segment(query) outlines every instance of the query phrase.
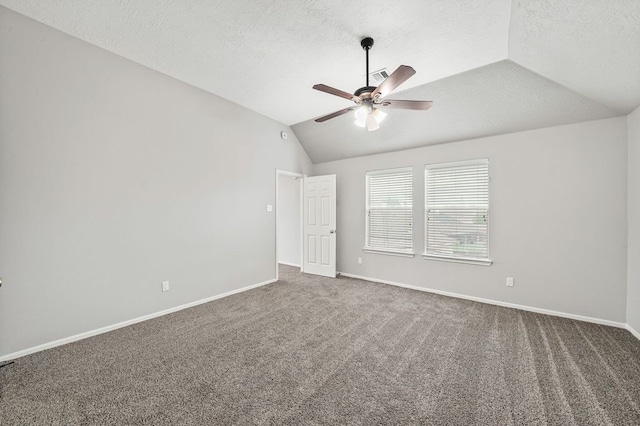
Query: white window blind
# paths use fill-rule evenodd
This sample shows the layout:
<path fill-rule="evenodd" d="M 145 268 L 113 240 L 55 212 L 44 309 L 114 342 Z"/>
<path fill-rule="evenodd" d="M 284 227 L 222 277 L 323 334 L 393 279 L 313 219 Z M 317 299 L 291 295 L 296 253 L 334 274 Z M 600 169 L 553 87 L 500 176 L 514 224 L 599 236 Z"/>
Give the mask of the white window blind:
<path fill-rule="evenodd" d="M 425 256 L 438 258 L 479 260 L 479 263 L 489 263 L 488 240 L 489 208 L 489 159 L 481 159 L 452 163 L 429 165 L 425 166 Z"/>
<path fill-rule="evenodd" d="M 413 178 L 412 168 L 395 169 L 367 172 L 366 177 L 366 228 L 365 249 L 403 254 L 413 254 Z"/>

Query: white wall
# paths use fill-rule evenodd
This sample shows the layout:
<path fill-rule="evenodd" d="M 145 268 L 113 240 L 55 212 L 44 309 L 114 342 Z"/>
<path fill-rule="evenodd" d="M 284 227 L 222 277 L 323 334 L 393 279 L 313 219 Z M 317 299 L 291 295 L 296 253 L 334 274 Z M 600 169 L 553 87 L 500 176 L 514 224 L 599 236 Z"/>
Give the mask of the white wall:
<path fill-rule="evenodd" d="M 283 142 L 278 135 L 288 127 L 227 101 L 129 61 L 0 7 L 0 273 L 4 281 L 0 293 L 0 356 L 274 278 L 275 274 L 275 214 L 266 213 L 265 204 L 275 204 L 275 168 L 308 173 L 312 165 L 294 136 Z M 162 280 L 170 280 L 171 290 L 163 294 L 160 290 Z"/>
<path fill-rule="evenodd" d="M 301 180 L 285 175 L 278 175 L 278 182 L 277 226 L 277 242 L 278 262 L 293 265 L 300 265 L 301 249 L 301 237 L 300 228 L 301 224 L 300 211 L 301 202 L 300 189 L 300 184 Z"/>
<path fill-rule="evenodd" d="M 627 322 L 636 332 L 640 333 L 640 108 L 638 108 L 627 117 L 628 139 L 628 264 L 627 317 Z"/>
<path fill-rule="evenodd" d="M 626 121 L 624 117 L 543 129 L 319 164 L 314 167 L 315 174 L 338 174 L 337 220 L 338 268 L 341 272 L 455 293 L 618 322 L 626 323 L 626 218 L 627 144 Z M 491 174 L 490 255 L 495 263 L 489 267 L 424 260 L 419 255 L 424 249 L 424 185 L 423 170 L 425 164 L 463 160 L 489 157 Z M 365 171 L 405 166 L 414 167 L 414 237 L 415 259 L 364 253 Z M 515 276 L 515 287 L 507 288 L 504 281 L 507 276 Z M 358 256 L 363 257 L 363 265 L 356 264 Z"/>

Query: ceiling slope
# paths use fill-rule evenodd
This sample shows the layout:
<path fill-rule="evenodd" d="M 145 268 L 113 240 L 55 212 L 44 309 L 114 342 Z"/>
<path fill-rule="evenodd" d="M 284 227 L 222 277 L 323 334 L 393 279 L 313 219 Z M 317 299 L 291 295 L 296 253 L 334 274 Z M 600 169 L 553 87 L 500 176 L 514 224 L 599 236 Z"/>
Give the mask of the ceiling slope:
<path fill-rule="evenodd" d="M 411 148 L 427 145 L 577 122 L 618 116 L 616 111 L 598 103 L 510 61 L 505 60 L 431 83 L 390 95 L 388 99 L 437 99 L 433 107 L 428 111 L 391 110 L 378 131 L 367 132 L 353 124 L 354 116 L 349 114 L 321 123 L 310 120 L 291 126 L 314 164 L 346 158 Z"/>
<path fill-rule="evenodd" d="M 599 0 L 567 0 L 559 1 L 519 0 L 514 2 L 509 33 L 509 59 L 616 110 L 622 114 L 627 114 L 640 104 L 640 0 L 603 1 Z"/>
<path fill-rule="evenodd" d="M 599 0 L 411 0 L 396 2 L 377 0 L 342 1 L 338 0 L 218 0 L 210 3 L 197 0 L 55 0 L 0 0 L 0 4 L 59 30 L 239 104 L 292 127 L 313 161 L 318 162 L 464 139 L 627 114 L 640 105 L 640 0 L 603 1 Z M 428 112 L 393 110 L 378 132 L 368 132 L 353 125 L 351 113 L 318 125 L 311 119 L 350 106 L 347 101 L 311 89 L 314 84 L 323 83 L 351 93 L 365 84 L 364 54 L 358 42 L 365 35 L 376 39 L 371 55 L 371 71 L 385 67 L 392 71 L 402 64 L 414 66 L 417 73 L 400 88 L 406 91 L 388 97 L 434 100 L 434 107 Z"/>

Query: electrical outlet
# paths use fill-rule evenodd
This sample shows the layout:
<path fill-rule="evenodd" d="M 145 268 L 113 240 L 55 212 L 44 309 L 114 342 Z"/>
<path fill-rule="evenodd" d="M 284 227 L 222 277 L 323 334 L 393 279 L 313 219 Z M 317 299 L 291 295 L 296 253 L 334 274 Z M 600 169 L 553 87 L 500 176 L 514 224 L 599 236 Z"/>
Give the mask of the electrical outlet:
<path fill-rule="evenodd" d="M 506 280 L 506 286 L 511 287 L 515 286 L 514 285 L 514 278 L 512 277 L 507 277 Z"/>
<path fill-rule="evenodd" d="M 358 257 L 357 259 L 357 263 L 360 264 L 362 264 L 362 257 Z"/>
<path fill-rule="evenodd" d="M 162 284 L 162 291 L 164 292 L 169 291 L 169 281 L 163 281 Z"/>

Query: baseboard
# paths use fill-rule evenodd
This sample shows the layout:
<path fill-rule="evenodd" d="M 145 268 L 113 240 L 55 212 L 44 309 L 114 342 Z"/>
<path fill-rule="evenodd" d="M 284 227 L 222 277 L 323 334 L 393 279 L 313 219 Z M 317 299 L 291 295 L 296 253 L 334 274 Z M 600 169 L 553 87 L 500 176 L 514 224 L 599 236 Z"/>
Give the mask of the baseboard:
<path fill-rule="evenodd" d="M 632 327 L 628 324 L 627 323 L 625 328 L 633 335 L 638 339 L 640 340 L 640 332 L 637 331 Z"/>
<path fill-rule="evenodd" d="M 298 264 L 291 263 L 279 261 L 278 263 L 284 265 L 293 267 L 300 268 L 300 265 Z"/>
<path fill-rule="evenodd" d="M 75 335 L 43 344 L 5 355 L 0 357 L 0 362 L 16 359 L 27 355 L 73 342 L 101 334 L 151 319 L 226 297 L 275 282 L 275 278 L 252 285 L 171 308 L 161 311 Z M 352 274 L 341 272 L 342 276 L 374 282 L 431 293 L 462 299 L 517 309 L 583 321 L 626 329 L 633 335 L 640 340 L 640 333 L 628 324 L 556 311 L 515 304 L 439 290 L 427 288 Z M 298 267 L 300 265 L 288 265 Z"/>
<path fill-rule="evenodd" d="M 637 333 L 624 323 L 562 312 L 522 305 L 488 299 L 439 290 L 410 285 L 391 281 L 361 276 L 342 272 L 341 275 L 345 277 L 349 277 L 379 283 L 426 292 L 467 300 L 516 309 L 543 314 L 583 321 L 593 323 L 627 329 L 633 333 L 638 337 Z"/>
<path fill-rule="evenodd" d="M 46 343 L 2 356 L 0 356 L 0 362 L 16 359 L 27 355 L 73 342 L 101 334 L 121 328 L 168 314 L 209 302 L 266 285 L 277 281 L 272 279 L 224 293 L 171 308 L 125 321 L 114 324 Z"/>

